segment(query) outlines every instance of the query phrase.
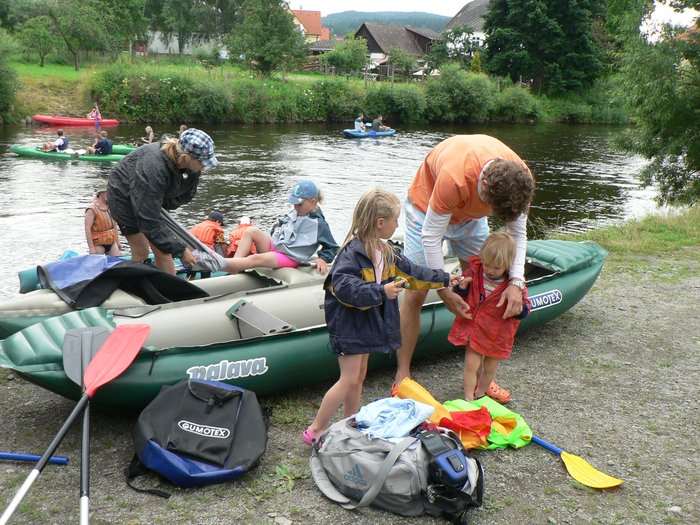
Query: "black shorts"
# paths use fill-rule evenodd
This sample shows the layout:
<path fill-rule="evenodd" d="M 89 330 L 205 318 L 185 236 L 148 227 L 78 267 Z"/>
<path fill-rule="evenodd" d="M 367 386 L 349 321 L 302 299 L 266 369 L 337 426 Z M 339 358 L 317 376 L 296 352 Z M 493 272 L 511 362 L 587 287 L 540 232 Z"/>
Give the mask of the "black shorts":
<path fill-rule="evenodd" d="M 108 195 L 110 211 L 112 216 L 119 227 L 120 231 L 124 236 L 136 234 L 141 232 L 138 226 L 135 214 L 133 212 L 131 202 L 129 198 L 111 186 L 108 186 Z"/>

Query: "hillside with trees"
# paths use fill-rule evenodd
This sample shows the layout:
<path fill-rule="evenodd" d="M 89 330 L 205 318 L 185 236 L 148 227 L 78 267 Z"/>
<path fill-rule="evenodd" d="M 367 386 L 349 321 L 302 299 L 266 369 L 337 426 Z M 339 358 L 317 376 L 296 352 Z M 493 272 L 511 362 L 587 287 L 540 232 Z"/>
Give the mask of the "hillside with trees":
<path fill-rule="evenodd" d="M 441 32 L 449 21 L 451 17 L 422 12 L 368 12 L 346 11 L 345 12 L 330 14 L 322 18 L 323 25 L 331 30 L 332 35 L 344 36 L 351 32 L 355 33 L 362 23 L 367 22 L 390 25 L 432 29 L 437 32 Z"/>

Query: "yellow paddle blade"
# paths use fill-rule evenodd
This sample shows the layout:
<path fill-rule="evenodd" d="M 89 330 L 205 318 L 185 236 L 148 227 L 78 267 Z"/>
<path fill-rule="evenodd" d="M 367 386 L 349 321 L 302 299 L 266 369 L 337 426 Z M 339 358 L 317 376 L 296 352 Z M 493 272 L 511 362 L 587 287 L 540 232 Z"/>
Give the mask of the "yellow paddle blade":
<path fill-rule="evenodd" d="M 578 456 L 562 451 L 561 456 L 570 475 L 579 482 L 584 485 L 594 488 L 609 488 L 617 486 L 623 483 L 623 480 L 610 476 L 596 469 L 582 458 Z"/>

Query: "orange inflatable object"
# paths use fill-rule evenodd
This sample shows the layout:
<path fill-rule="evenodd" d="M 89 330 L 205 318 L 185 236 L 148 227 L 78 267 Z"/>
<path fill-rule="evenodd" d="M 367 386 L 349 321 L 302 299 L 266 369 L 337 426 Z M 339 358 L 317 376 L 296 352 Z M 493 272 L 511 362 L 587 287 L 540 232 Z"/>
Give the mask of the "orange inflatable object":
<path fill-rule="evenodd" d="M 409 378 L 404 378 L 398 387 L 397 396 L 403 399 L 412 399 L 434 407 L 435 411 L 429 419 L 432 423 L 439 424 L 443 418 L 452 419 L 449 411 L 440 403 L 420 384 Z"/>

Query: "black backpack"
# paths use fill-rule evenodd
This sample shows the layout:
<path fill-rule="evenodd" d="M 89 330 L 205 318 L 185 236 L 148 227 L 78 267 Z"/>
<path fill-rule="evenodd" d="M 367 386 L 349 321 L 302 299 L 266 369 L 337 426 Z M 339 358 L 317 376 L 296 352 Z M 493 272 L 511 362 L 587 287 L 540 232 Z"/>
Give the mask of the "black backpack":
<path fill-rule="evenodd" d="M 164 386 L 156 398 L 141 412 L 133 432 L 133 439 L 136 453 L 127 471 L 128 484 L 136 490 L 166 497 L 170 496 L 160 491 L 138 489 L 131 484 L 132 479 L 151 470 L 164 477 L 174 485 L 186 488 L 225 482 L 236 478 L 257 466 L 266 448 L 267 438 L 267 414 L 264 414 L 253 392 L 223 382 L 189 379 L 172 386 Z"/>

